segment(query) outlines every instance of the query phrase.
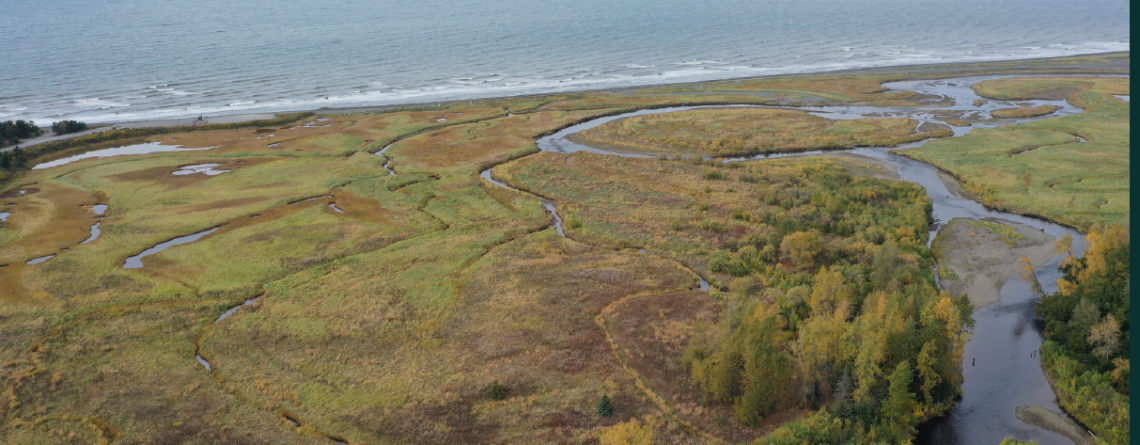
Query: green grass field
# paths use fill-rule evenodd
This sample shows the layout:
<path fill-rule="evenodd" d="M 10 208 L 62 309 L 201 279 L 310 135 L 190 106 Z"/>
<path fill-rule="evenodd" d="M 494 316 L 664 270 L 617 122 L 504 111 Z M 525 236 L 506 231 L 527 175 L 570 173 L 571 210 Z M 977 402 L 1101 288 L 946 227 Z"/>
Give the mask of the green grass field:
<path fill-rule="evenodd" d="M 962 137 L 932 141 L 916 149 L 898 151 L 903 155 L 934 164 L 961 179 L 967 190 L 987 205 L 1016 213 L 1039 215 L 1086 231 L 1094 224 L 1127 223 L 1130 212 L 1130 134 L 1129 103 L 1112 96 L 1129 94 L 1128 78 L 1055 78 L 1051 79 L 1005 79 L 982 82 L 974 87 L 981 95 L 997 99 L 1021 99 L 1067 97 L 1069 101 L 1086 109 L 1085 113 L 990 129 L 980 129 Z"/>

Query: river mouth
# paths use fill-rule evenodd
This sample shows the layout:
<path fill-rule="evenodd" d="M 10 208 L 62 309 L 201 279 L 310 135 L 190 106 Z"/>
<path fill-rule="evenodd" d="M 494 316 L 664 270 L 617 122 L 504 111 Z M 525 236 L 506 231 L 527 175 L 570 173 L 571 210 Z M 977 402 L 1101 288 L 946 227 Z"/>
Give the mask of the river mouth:
<path fill-rule="evenodd" d="M 974 335 L 967 344 L 961 400 L 948 415 L 921 425 L 915 443 L 943 445 L 997 443 L 1010 436 L 1047 445 L 1073 443 L 1070 439 L 1043 428 L 1025 423 L 1015 416 L 1018 405 L 1038 405 L 1059 413 L 1055 395 L 1045 376 L 1036 353 L 1044 340 L 1040 330 L 1036 325 L 1034 310 L 1040 297 L 1019 279 L 1011 277 L 1001 289 L 1001 302 L 976 309 Z M 1015 222 L 1038 229 L 1056 238 L 1068 235 L 1074 239 L 1074 255 L 1081 256 L 1087 247 L 1084 235 L 1069 227 L 1036 218 L 987 209 L 973 198 L 951 191 L 934 166 L 892 153 L 925 144 L 925 140 L 894 147 L 868 147 L 831 151 L 852 153 L 877 159 L 895 166 L 901 179 L 921 185 L 932 200 L 932 224 L 929 228 L 928 248 L 945 223 L 955 218 L 978 219 L 997 218 Z M 970 126 L 951 126 L 955 137 L 967 134 L 977 128 L 989 128 L 1085 112 L 1062 100 L 1001 101 L 981 98 L 970 87 L 978 81 L 1002 78 L 1031 76 L 999 75 L 925 81 L 890 82 L 882 85 L 893 90 L 908 90 L 939 98 L 940 111 L 953 111 L 958 117 L 973 116 Z M 573 125 L 536 141 L 540 150 L 567 154 L 581 151 L 629 157 L 656 157 L 646 153 L 632 153 L 591 146 L 571 141 L 572 135 L 608 122 L 629 117 L 697 109 L 755 107 L 751 104 L 650 109 L 593 119 Z M 869 117 L 910 117 L 924 124 L 944 125 L 944 113 L 934 113 L 932 109 L 839 106 L 798 108 L 764 107 L 794 109 L 831 119 L 853 119 Z M 994 119 L 989 115 L 994 109 L 1022 106 L 1055 105 L 1060 107 L 1054 114 L 1039 117 Z M 1034 271 L 1041 283 L 1053 283 L 1060 277 L 1059 267 L 1062 257 L 1055 257 Z M 822 152 L 810 152 L 723 157 L 721 162 L 748 162 Z M 553 216 L 560 235 L 565 236 L 555 202 L 539 197 Z M 526 193 L 492 178 L 488 168 L 479 174 L 495 185 Z M 709 291 L 709 284 L 702 278 L 700 289 Z M 1044 289 L 1047 293 L 1056 291 L 1054 283 Z"/>

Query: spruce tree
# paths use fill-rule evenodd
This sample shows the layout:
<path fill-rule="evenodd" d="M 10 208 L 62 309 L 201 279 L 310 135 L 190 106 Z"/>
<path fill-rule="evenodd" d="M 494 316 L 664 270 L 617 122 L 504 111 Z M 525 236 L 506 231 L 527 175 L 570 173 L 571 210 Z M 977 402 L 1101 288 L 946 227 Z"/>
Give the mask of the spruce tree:
<path fill-rule="evenodd" d="M 611 400 L 607 395 L 603 395 L 598 405 L 597 414 L 601 417 L 611 417 L 614 413 L 614 408 Z"/>

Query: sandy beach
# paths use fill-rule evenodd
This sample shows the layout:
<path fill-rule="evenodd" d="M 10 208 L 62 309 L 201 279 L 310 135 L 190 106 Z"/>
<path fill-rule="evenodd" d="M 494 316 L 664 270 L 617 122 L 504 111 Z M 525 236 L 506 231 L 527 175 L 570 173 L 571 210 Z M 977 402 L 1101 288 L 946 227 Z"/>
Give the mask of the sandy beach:
<path fill-rule="evenodd" d="M 722 80 L 715 82 L 728 82 L 767 78 L 781 78 L 892 73 L 907 79 L 938 79 L 973 75 L 1011 73 L 1031 75 L 1065 75 L 1069 74 L 1098 75 L 1113 75 L 1128 74 L 1130 66 L 1127 59 L 1088 65 L 1072 64 L 1067 60 L 1092 55 L 1128 54 L 1123 52 L 1099 54 L 1085 54 L 1071 57 L 966 63 L 903 65 L 767 76 L 753 76 Z M 22 141 L 19 146 L 24 148 L 55 141 L 69 139 L 89 134 L 116 129 L 185 126 L 234 123 L 272 119 L 280 114 L 311 111 L 322 114 L 340 114 L 363 113 L 400 108 L 441 105 L 470 101 L 466 100 L 452 100 L 377 106 L 281 110 L 276 113 L 255 113 L 203 116 L 202 120 L 194 118 L 147 120 L 112 123 L 82 132 L 57 136 L 49 132 L 39 137 Z M 717 92 L 705 92 L 699 87 L 709 82 L 684 82 L 657 84 L 634 87 L 587 89 L 564 93 L 531 94 L 483 99 L 478 101 L 487 101 L 579 93 L 591 93 L 632 94 L 643 88 L 693 85 L 701 92 L 678 94 L 698 97 L 705 94 L 725 94 Z M 780 105 L 794 105 L 809 106 L 824 102 L 822 98 L 799 95 L 786 95 Z M 770 93 L 756 93 L 766 97 L 775 97 Z M 4 147 L 0 152 L 9 150 L 15 147 Z M 41 127 L 48 128 L 41 122 Z"/>

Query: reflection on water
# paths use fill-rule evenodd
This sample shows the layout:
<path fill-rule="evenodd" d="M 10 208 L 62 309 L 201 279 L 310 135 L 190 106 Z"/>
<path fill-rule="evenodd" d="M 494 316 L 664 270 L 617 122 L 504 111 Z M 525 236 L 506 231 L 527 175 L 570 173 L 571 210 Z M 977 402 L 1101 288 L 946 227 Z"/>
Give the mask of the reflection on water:
<path fill-rule="evenodd" d="M 203 174 L 210 176 L 217 175 L 231 171 L 229 170 L 215 170 L 216 168 L 221 166 L 223 164 L 201 164 L 199 165 L 194 165 L 181 167 L 180 169 L 171 173 L 174 175 L 180 175 Z"/>
<path fill-rule="evenodd" d="M 123 267 L 126 268 L 143 268 L 142 258 L 159 253 L 171 247 L 192 242 L 212 233 L 221 227 L 216 227 L 211 229 L 190 235 L 177 238 L 159 244 L 151 248 L 145 250 L 138 255 L 127 258 Z"/>
<path fill-rule="evenodd" d="M 51 254 L 53 255 L 49 255 L 37 258 L 27 261 L 27 263 L 25 264 L 33 265 L 42 263 L 56 256 L 55 254 Z"/>
<path fill-rule="evenodd" d="M 85 159 L 94 158 L 100 158 L 117 156 L 179 151 L 193 151 L 206 150 L 217 147 L 195 148 L 190 148 L 184 149 L 179 146 L 171 146 L 163 145 L 158 142 L 152 142 L 108 149 L 96 150 L 36 165 L 32 169 L 44 169 L 63 165 Z"/>
<path fill-rule="evenodd" d="M 97 239 L 101 234 L 101 230 L 100 228 L 101 222 L 96 222 L 91 228 L 91 234 L 89 238 L 79 244 L 86 244 L 91 242 Z"/>
<path fill-rule="evenodd" d="M 391 148 L 394 144 L 395 143 L 387 145 L 387 146 L 375 153 L 380 156 L 385 156 L 387 159 L 383 167 L 392 175 L 396 175 L 396 173 L 390 166 L 391 162 L 391 158 L 388 158 L 385 154 L 386 151 Z"/>

